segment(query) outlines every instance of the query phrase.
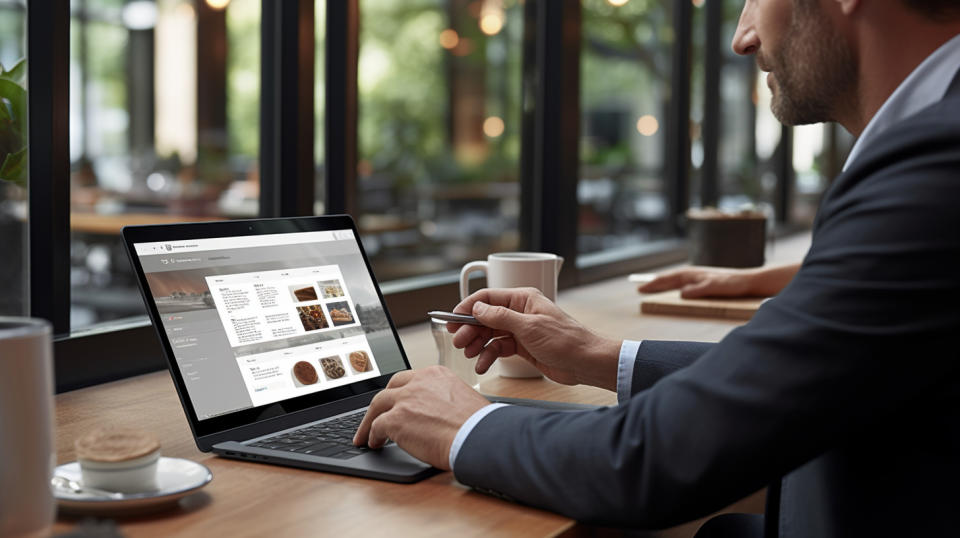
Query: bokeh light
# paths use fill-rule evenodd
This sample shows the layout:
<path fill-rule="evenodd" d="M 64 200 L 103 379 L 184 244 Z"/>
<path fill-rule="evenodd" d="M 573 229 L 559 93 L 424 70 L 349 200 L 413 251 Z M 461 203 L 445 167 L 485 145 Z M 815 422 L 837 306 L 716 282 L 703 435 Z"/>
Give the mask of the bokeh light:
<path fill-rule="evenodd" d="M 439 36 L 438 40 L 440 45 L 444 48 L 449 50 L 455 48 L 459 44 L 460 40 L 459 36 L 455 30 L 449 28 L 442 31 Z"/>
<path fill-rule="evenodd" d="M 495 116 L 491 116 L 484 119 L 483 128 L 484 134 L 489 137 L 494 138 L 501 136 L 505 129 L 504 121 L 499 117 Z"/>
<path fill-rule="evenodd" d="M 639 133 L 644 136 L 652 136 L 658 131 L 659 127 L 658 119 L 651 115 L 643 115 L 638 120 L 636 126 Z"/>
<path fill-rule="evenodd" d="M 487 35 L 495 35 L 500 32 L 504 24 L 504 18 L 502 14 L 494 13 L 486 14 L 481 17 L 479 24 L 481 31 Z"/>

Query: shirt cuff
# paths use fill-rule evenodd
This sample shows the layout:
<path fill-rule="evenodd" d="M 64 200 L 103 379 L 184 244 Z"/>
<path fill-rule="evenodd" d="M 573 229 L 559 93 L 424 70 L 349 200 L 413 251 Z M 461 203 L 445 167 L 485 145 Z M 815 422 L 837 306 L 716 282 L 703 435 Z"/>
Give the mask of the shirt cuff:
<path fill-rule="evenodd" d="M 474 427 L 491 412 L 495 410 L 508 405 L 504 403 L 492 403 L 480 409 L 470 416 L 458 431 L 451 446 L 449 456 L 449 467 L 453 471 L 454 463 L 461 447 Z"/>
<path fill-rule="evenodd" d="M 618 364 L 617 385 L 617 395 L 618 403 L 623 403 L 631 398 L 631 392 L 633 372 L 641 341 L 624 340 L 621 347 Z"/>

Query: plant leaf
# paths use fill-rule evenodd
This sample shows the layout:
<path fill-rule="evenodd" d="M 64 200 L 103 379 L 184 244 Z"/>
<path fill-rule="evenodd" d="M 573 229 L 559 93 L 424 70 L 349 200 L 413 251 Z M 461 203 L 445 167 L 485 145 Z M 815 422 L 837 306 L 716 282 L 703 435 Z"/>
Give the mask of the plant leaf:
<path fill-rule="evenodd" d="M 26 121 L 26 90 L 18 84 L 10 79 L 0 78 L 0 97 L 4 98 L 9 101 L 14 118 L 14 122 L 21 131 L 25 131 Z"/>
<path fill-rule="evenodd" d="M 17 152 L 12 154 L 8 154 L 0 167 L 0 179 L 6 180 L 14 183 L 23 188 L 27 188 L 27 148 L 25 147 Z"/>
<path fill-rule="evenodd" d="M 4 72 L 4 78 L 11 80 L 22 86 L 23 86 L 26 80 L 26 59 L 24 58 L 18 62 L 8 71 Z"/>
<path fill-rule="evenodd" d="M 12 107 L 8 104 L 9 101 L 0 96 L 0 128 L 4 124 L 8 122 L 12 123 L 14 119 Z"/>

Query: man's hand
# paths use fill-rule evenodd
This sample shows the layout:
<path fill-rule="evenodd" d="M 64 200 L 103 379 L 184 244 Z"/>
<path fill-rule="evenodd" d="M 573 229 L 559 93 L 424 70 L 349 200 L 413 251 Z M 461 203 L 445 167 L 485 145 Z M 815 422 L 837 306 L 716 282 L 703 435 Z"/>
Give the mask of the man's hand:
<path fill-rule="evenodd" d="M 641 293 L 652 293 L 680 288 L 683 298 L 715 297 L 772 296 L 777 294 L 788 284 L 799 269 L 799 264 L 766 267 L 755 269 L 728 269 L 709 267 L 686 267 L 670 271 L 657 276 L 654 280 L 638 288 Z"/>
<path fill-rule="evenodd" d="M 564 312 L 535 288 L 512 288 L 508 289 L 484 289 L 472 294 L 455 307 L 454 312 L 472 315 L 485 326 L 464 325 L 448 322 L 447 329 L 456 333 L 453 340 L 454 347 L 463 349 L 466 357 L 477 357 L 476 371 L 481 374 L 487 371 L 497 358 L 516 354 L 530 362 L 549 378 L 560 383 L 572 385 L 581 383 L 616 390 L 616 382 L 620 342 L 600 337 L 583 326 Z"/>
<path fill-rule="evenodd" d="M 685 267 L 660 274 L 652 281 L 638 288 L 641 293 L 652 293 L 680 288 L 682 298 L 694 298 L 711 296 L 716 297 L 732 297 L 743 296 L 747 294 L 750 286 L 750 273 L 742 270 L 698 267 Z"/>
<path fill-rule="evenodd" d="M 354 444 L 359 446 L 366 445 L 372 448 L 380 448 L 390 439 L 413 456 L 440 469 L 450 470 L 449 459 L 450 449 L 457 432 L 472 414 L 490 402 L 459 379 L 448 368 L 432 366 L 423 370 L 399 372 L 392 377 L 386 388 L 374 397 L 354 437 Z"/>

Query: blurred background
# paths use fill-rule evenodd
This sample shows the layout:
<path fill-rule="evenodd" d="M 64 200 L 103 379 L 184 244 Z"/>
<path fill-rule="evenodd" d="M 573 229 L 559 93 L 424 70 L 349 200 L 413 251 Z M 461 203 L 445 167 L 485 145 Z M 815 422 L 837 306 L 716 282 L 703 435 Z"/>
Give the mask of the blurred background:
<path fill-rule="evenodd" d="M 70 325 L 73 330 L 145 313 L 120 240 L 120 226 L 127 224 L 245 218 L 260 216 L 261 83 L 262 7 L 260 0 L 70 0 L 69 152 L 70 162 Z M 491 252 L 520 249 L 524 103 L 524 43 L 532 30 L 522 0 L 357 0 L 355 216 L 378 279 L 387 282 L 450 272 Z M 582 0 L 579 5 L 579 112 L 579 146 L 575 214 L 555 217 L 576 220 L 575 251 L 585 257 L 619 251 L 679 236 L 672 204 L 667 121 L 676 78 L 678 0 Z M 727 209 L 752 205 L 775 211 L 777 189 L 790 189 L 790 203 L 772 220 L 787 228 L 809 226 L 824 188 L 853 141 L 833 124 L 784 129 L 769 113 L 769 92 L 752 59 L 735 56 L 728 47 L 743 3 L 739 0 L 691 0 L 689 12 L 688 205 L 700 206 L 705 158 L 712 154 L 704 145 L 708 98 L 718 98 L 715 204 Z M 10 166 L 0 180 L 0 236 L 9 254 L 0 258 L 0 315 L 27 312 L 27 188 Z M 325 92 L 325 68 L 327 40 L 326 0 L 314 2 L 314 213 L 326 211 Z M 0 62 L 8 72 L 26 57 L 26 1 L 0 0 Z M 20 128 L 11 120 L 3 123 L 1 159 L 20 150 Z M 0 121 L 16 116 L 17 89 L 2 94 Z M 715 65 L 719 94 L 708 93 L 709 65 Z M 718 20 L 708 17 L 706 2 L 719 2 Z M 722 48 L 707 40 L 718 31 Z"/>

